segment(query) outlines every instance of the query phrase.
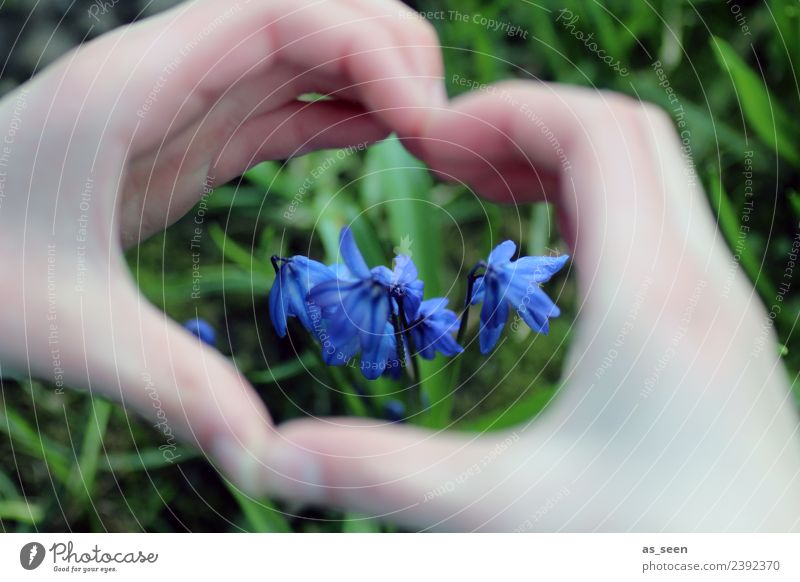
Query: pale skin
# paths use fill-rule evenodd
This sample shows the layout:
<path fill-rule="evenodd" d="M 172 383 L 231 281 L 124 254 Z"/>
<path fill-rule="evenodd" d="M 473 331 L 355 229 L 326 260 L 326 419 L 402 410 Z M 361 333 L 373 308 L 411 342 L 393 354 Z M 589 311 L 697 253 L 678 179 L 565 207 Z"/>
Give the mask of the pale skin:
<path fill-rule="evenodd" d="M 439 46 L 432 28 L 395 1 L 249 2 L 226 14 L 230 3 L 208 0 L 180 6 L 158 17 L 116 31 L 68 55 L 0 104 L 0 130 L 17 123 L 0 212 L 3 264 L 0 359 L 1 368 L 53 380 L 53 336 L 66 385 L 98 392 L 153 420 L 155 412 L 144 378 L 149 377 L 172 429 L 183 440 L 201 449 L 220 470 L 247 493 L 345 508 L 417 529 L 558 531 L 612 530 L 790 531 L 800 528 L 800 441 L 797 412 L 766 311 L 721 240 L 698 180 L 685 161 L 669 118 L 659 110 L 618 95 L 530 82 L 509 82 L 446 102 Z M 580 295 L 573 342 L 558 397 L 537 421 L 509 432 L 486 435 L 438 432 L 359 419 L 306 419 L 275 427 L 263 402 L 223 356 L 201 344 L 140 297 L 122 257 L 123 249 L 170 225 L 195 204 L 208 184 L 221 184 L 262 160 L 283 158 L 317 149 L 375 142 L 395 130 L 411 150 L 443 178 L 465 182 L 491 201 L 524 203 L 546 197 L 558 210 L 561 233 L 570 247 Z M 332 93 L 340 99 L 309 105 L 295 99 L 308 91 Z M 76 289 L 77 247 L 85 247 L 86 280 Z"/>

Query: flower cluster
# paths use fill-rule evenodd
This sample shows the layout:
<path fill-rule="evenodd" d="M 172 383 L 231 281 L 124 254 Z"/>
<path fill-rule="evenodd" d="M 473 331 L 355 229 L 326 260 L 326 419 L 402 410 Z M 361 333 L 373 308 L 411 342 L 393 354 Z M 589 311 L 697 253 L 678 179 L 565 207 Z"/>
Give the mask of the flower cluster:
<path fill-rule="evenodd" d="M 407 363 L 415 364 L 415 358 L 433 359 L 437 352 L 450 358 L 464 351 L 459 341 L 463 335 L 469 305 L 483 303 L 481 314 L 480 347 L 484 354 L 491 351 L 499 338 L 511 307 L 515 309 L 527 324 L 537 332 L 548 333 L 548 318 L 559 316 L 559 310 L 539 286 L 560 269 L 569 257 L 522 257 L 512 262 L 516 246 L 510 241 L 503 242 L 491 254 L 487 262 L 480 262 L 470 274 L 467 298 L 461 319 L 448 307 L 448 298 L 424 299 L 424 285 L 411 258 L 402 254 L 395 256 L 392 269 L 382 266 L 370 268 L 365 261 L 349 228 L 344 228 L 340 236 L 340 253 L 344 263 L 328 266 L 303 256 L 272 257 L 277 277 L 270 293 L 269 304 L 272 323 L 279 336 L 286 337 L 289 318 L 294 318 L 317 339 L 325 364 L 337 366 L 346 364 L 360 355 L 360 368 L 365 378 L 374 379 L 384 374 L 399 377 Z"/>

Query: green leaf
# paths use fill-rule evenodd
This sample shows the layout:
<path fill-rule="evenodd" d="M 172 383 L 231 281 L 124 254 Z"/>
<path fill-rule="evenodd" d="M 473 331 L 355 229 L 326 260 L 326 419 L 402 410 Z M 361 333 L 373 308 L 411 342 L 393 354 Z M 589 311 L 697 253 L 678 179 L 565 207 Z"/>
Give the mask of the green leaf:
<path fill-rule="evenodd" d="M 230 484 L 226 480 L 226 485 L 241 509 L 247 523 L 246 529 L 251 532 L 264 533 L 287 533 L 291 532 L 291 528 L 285 516 L 275 507 L 273 503 L 265 499 L 256 500 L 244 494 L 236 487 Z"/>
<path fill-rule="evenodd" d="M 380 523 L 376 520 L 371 518 L 367 518 L 351 513 L 347 513 L 342 524 L 342 533 L 377 533 L 381 532 L 381 528 Z"/>
<path fill-rule="evenodd" d="M 44 509 L 39 505 L 23 500 L 16 500 L 12 501 L 0 501 L 0 522 L 5 521 L 13 521 L 35 525 L 44 518 Z"/>
<path fill-rule="evenodd" d="M 552 207 L 547 203 L 543 202 L 533 203 L 531 210 L 530 230 L 528 240 L 527 254 L 534 256 L 542 256 L 546 255 L 551 231 L 552 213 Z"/>
<path fill-rule="evenodd" d="M 83 436 L 80 454 L 70 473 L 66 486 L 67 490 L 73 497 L 82 501 L 91 500 L 93 496 L 94 486 L 104 439 L 113 405 L 108 401 L 97 398 L 91 398 L 88 402 L 87 420 Z"/>
<path fill-rule="evenodd" d="M 209 234 L 211 238 L 226 258 L 239 266 L 247 272 L 254 271 L 268 277 L 272 269 L 268 262 L 254 256 L 247 250 L 236 242 L 232 240 L 218 224 L 212 222 L 209 226 Z"/>
<path fill-rule="evenodd" d="M 800 166 L 800 151 L 796 145 L 796 139 L 800 131 L 797 124 L 786 113 L 781 107 L 779 102 L 768 89 L 764 79 L 751 70 L 728 43 L 719 37 L 712 37 L 712 44 L 717 60 L 730 74 L 743 114 L 758 136 L 765 144 L 771 147 L 781 156 L 796 166 Z"/>
<path fill-rule="evenodd" d="M 762 269 L 762 263 L 754 254 L 747 242 L 747 236 L 751 230 L 746 224 L 747 230 L 742 231 L 739 219 L 722 184 L 721 177 L 717 175 L 711 179 L 709 200 L 718 218 L 718 222 L 721 231 L 732 252 L 739 255 L 739 261 L 743 270 L 754 284 L 763 298 L 768 301 L 775 297 L 776 293 L 774 288 L 769 281 L 766 270 Z"/>
<path fill-rule="evenodd" d="M 13 446 L 28 454 L 45 462 L 48 468 L 60 482 L 66 483 L 69 472 L 69 466 L 67 449 L 61 445 L 53 442 L 39 430 L 34 430 L 23 417 L 6 406 L 3 411 L 4 419 L 0 417 L 0 431 L 7 434 Z"/>
<path fill-rule="evenodd" d="M 253 184 L 267 190 L 274 188 L 275 184 L 275 180 L 281 169 L 279 163 L 272 161 L 265 161 L 253 167 L 244 174 L 244 177 Z"/>
<path fill-rule="evenodd" d="M 317 365 L 319 359 L 312 351 L 307 351 L 298 357 L 288 361 L 271 367 L 267 370 L 256 371 L 248 373 L 247 377 L 251 382 L 265 384 L 279 382 L 298 375 L 304 372 L 309 368 Z"/>
<path fill-rule="evenodd" d="M 525 423 L 536 417 L 547 405 L 555 395 L 555 387 L 538 388 L 523 391 L 516 401 L 512 403 L 506 408 L 496 410 L 474 419 L 467 419 L 456 426 L 460 429 L 480 432 L 505 429 Z"/>
<path fill-rule="evenodd" d="M 179 446 L 172 450 L 172 458 L 168 459 L 162 450 L 156 449 L 147 449 L 134 452 L 127 452 L 107 453 L 106 463 L 100 464 L 99 470 L 115 473 L 130 473 L 140 471 L 150 471 L 177 464 L 199 457 L 197 449 Z"/>

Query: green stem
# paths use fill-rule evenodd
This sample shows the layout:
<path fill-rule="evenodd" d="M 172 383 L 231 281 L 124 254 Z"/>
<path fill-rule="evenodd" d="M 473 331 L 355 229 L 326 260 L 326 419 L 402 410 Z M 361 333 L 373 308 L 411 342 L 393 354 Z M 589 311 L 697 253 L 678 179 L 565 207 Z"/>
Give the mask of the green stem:
<path fill-rule="evenodd" d="M 468 275 L 467 289 L 464 303 L 460 318 L 459 328 L 456 339 L 459 344 L 463 346 L 463 340 L 468 326 L 469 316 L 469 310 L 471 303 L 474 286 L 478 276 L 477 274 L 478 270 L 486 268 L 486 264 L 484 261 L 480 261 L 471 269 Z"/>
<path fill-rule="evenodd" d="M 408 323 L 406 319 L 403 307 L 403 300 L 402 296 L 398 296 L 397 298 L 399 318 L 403 337 L 405 337 L 409 347 L 409 358 L 413 372 L 414 380 L 417 385 L 421 385 L 421 377 L 419 364 L 415 347 Z"/>

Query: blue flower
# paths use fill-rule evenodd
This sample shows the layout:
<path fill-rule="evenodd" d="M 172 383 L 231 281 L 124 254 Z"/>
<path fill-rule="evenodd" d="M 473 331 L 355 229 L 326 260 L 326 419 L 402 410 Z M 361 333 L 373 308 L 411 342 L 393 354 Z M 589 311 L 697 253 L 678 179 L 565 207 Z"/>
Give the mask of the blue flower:
<path fill-rule="evenodd" d="M 345 227 L 340 235 L 340 250 L 345 266 L 337 269 L 337 277 L 317 284 L 308 293 L 308 309 L 318 309 L 320 318 L 324 321 L 324 331 L 335 352 L 335 363 L 344 363 L 360 352 L 362 373 L 369 378 L 375 378 L 384 372 L 396 349 L 394 329 L 390 321 L 394 297 L 416 297 L 422 293 L 422 284 L 416 280 L 416 269 L 410 261 L 398 261 L 394 271 L 381 267 L 370 270 L 356 244 L 351 231 Z"/>
<path fill-rule="evenodd" d="M 508 316 L 510 308 L 514 309 L 531 329 L 539 333 L 547 334 L 549 330 L 548 318 L 560 316 L 560 310 L 541 288 L 540 284 L 546 282 L 563 267 L 569 257 L 565 255 L 557 257 L 531 256 L 521 257 L 516 261 L 511 261 L 516 249 L 515 244 L 511 241 L 505 241 L 496 247 L 489 256 L 484 274 L 476 280 L 471 300 L 472 304 L 483 302 L 481 313 L 480 348 L 483 354 L 489 353 L 497 343 Z"/>
<path fill-rule="evenodd" d="M 204 320 L 199 318 L 195 318 L 185 322 L 183 327 L 201 341 L 209 345 L 214 346 L 216 343 L 216 333 L 211 324 Z"/>
<path fill-rule="evenodd" d="M 418 271 L 411 258 L 406 255 L 396 255 L 392 271 L 382 265 L 371 270 L 373 275 L 383 285 L 396 300 L 402 301 L 404 310 L 416 314 L 423 297 L 424 285 L 422 281 L 418 279 Z"/>
<path fill-rule="evenodd" d="M 434 358 L 436 350 L 451 358 L 464 350 L 453 337 L 457 330 L 459 321 L 457 315 L 446 307 L 449 301 L 445 298 L 436 298 L 421 302 L 417 311 L 410 321 L 411 332 L 415 348 L 421 357 L 429 360 Z"/>
<path fill-rule="evenodd" d="M 306 299 L 309 289 L 325 281 L 335 279 L 336 274 L 335 270 L 309 258 L 300 255 L 285 259 L 273 257 L 273 263 L 277 268 L 276 279 L 270 292 L 269 301 L 270 317 L 275 330 L 280 337 L 285 337 L 287 333 L 287 317 L 296 317 L 306 329 L 313 332 L 314 326 Z"/>

